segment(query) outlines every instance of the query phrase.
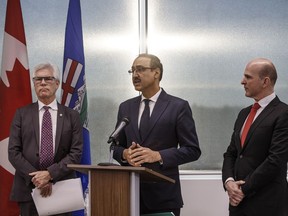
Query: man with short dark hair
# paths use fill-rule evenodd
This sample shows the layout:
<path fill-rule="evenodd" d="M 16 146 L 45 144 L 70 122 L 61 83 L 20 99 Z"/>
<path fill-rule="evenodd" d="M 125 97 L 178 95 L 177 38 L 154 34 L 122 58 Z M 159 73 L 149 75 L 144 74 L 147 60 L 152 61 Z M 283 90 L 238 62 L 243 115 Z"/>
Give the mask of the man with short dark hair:
<path fill-rule="evenodd" d="M 126 101 L 120 104 L 118 115 L 118 124 L 125 117 L 129 117 L 130 123 L 118 136 L 119 145 L 115 146 L 114 157 L 121 165 L 140 166 L 147 167 L 152 169 L 175 180 L 175 184 L 164 182 L 152 183 L 140 182 L 140 214 L 166 212 L 172 212 L 177 216 L 179 216 L 183 203 L 181 192 L 178 166 L 182 164 L 197 160 L 200 156 L 201 152 L 199 146 L 198 139 L 191 109 L 187 101 L 167 94 L 160 86 L 160 82 L 163 74 L 163 67 L 158 57 L 148 54 L 140 54 L 134 61 L 131 70 L 128 71 L 132 76 L 132 80 L 135 90 L 140 91 L 141 95 Z"/>

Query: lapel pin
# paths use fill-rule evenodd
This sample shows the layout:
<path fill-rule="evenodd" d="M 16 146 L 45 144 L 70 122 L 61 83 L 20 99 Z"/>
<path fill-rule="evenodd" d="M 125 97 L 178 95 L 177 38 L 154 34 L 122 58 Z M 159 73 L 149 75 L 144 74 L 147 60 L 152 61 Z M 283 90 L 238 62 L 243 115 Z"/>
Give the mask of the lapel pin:
<path fill-rule="evenodd" d="M 60 117 L 62 117 L 62 113 L 60 113 Z"/>

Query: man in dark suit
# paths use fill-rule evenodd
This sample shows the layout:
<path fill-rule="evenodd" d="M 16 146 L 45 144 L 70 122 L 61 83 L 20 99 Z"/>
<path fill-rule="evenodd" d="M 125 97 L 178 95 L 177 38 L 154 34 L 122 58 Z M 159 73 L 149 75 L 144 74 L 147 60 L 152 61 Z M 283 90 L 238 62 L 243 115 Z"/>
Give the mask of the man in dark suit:
<path fill-rule="evenodd" d="M 119 145 L 115 147 L 114 153 L 114 157 L 121 165 L 142 166 L 150 168 L 175 180 L 176 184 L 168 183 L 154 183 L 140 182 L 140 210 L 141 214 L 159 212 L 173 212 L 176 216 L 180 215 L 180 209 L 183 205 L 179 177 L 179 171 L 178 166 L 182 164 L 197 160 L 200 156 L 201 152 L 199 146 L 194 121 L 192 117 L 192 112 L 187 101 L 181 99 L 167 94 L 160 86 L 160 82 L 163 74 L 163 67 L 158 57 L 148 54 L 140 54 L 134 61 L 130 72 L 135 89 L 143 94 L 124 102 L 119 107 L 117 126 L 124 117 L 128 117 L 130 123 L 118 136 Z M 145 108 L 144 100 L 149 99 L 148 106 L 150 110 L 148 114 L 149 122 L 144 134 L 139 132 L 139 128 L 141 123 L 140 119 Z"/>
<path fill-rule="evenodd" d="M 59 71 L 57 67 L 49 63 L 36 65 L 33 77 L 33 82 L 38 101 L 17 110 L 11 126 L 8 151 L 9 155 L 9 160 L 16 170 L 11 193 L 11 199 L 19 203 L 21 216 L 37 216 L 38 214 L 34 203 L 31 196 L 32 189 L 36 187 L 40 190 L 43 197 L 50 196 L 53 190 L 53 183 L 58 181 L 76 177 L 75 173 L 71 170 L 67 168 L 66 164 L 74 164 L 79 163 L 81 159 L 83 142 L 82 137 L 82 128 L 79 113 L 69 108 L 59 104 L 56 100 L 56 92 L 59 86 Z M 47 114 L 51 116 L 49 121 L 51 126 L 50 147 L 51 153 L 50 155 L 51 161 L 47 162 L 47 156 L 42 152 L 49 152 L 44 150 L 41 139 L 45 137 L 46 131 L 40 130 L 47 120 L 42 118 L 47 108 Z M 72 215 L 69 213 L 60 215 Z"/>
<path fill-rule="evenodd" d="M 255 109 L 256 114 L 252 119 L 252 110 L 250 106 L 241 110 L 236 120 L 230 144 L 225 152 L 222 170 L 222 177 L 224 186 L 227 191 L 230 203 L 229 208 L 230 216 L 288 216 L 287 211 L 288 203 L 287 196 L 288 192 L 286 176 L 287 172 L 288 148 L 288 106 L 279 100 L 274 91 L 274 87 L 277 79 L 277 73 L 273 64 L 270 60 L 262 58 L 258 58 L 249 62 L 245 69 L 243 79 L 241 83 L 244 87 L 246 96 L 254 99 L 255 103 L 259 104 L 257 112 Z M 247 127 L 250 118 L 253 122 L 250 128 Z"/>

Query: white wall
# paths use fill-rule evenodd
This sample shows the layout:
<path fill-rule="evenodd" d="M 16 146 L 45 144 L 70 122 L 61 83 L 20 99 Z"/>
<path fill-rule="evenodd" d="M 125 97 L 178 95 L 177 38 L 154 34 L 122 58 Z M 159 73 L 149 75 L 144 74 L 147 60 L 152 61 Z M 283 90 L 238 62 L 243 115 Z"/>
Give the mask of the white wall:
<path fill-rule="evenodd" d="M 181 216 L 228 216 L 228 197 L 226 193 L 223 188 L 221 178 L 221 172 L 211 172 L 187 171 L 181 171 L 180 180 L 181 180 L 182 194 L 184 201 L 184 206 L 181 211 Z"/>

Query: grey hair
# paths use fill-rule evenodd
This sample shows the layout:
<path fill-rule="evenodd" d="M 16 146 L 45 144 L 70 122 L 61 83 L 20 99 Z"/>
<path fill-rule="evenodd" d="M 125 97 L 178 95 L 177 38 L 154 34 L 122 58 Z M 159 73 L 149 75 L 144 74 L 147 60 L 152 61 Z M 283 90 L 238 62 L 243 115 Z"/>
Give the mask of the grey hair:
<path fill-rule="evenodd" d="M 60 81 L 60 72 L 57 66 L 53 64 L 49 63 L 41 63 L 37 65 L 34 68 L 33 75 L 33 79 L 36 75 L 37 71 L 44 69 L 47 69 L 53 73 L 53 78 L 54 76 L 56 80 Z"/>

